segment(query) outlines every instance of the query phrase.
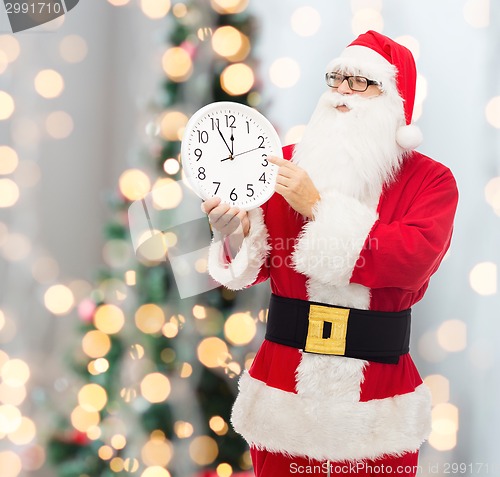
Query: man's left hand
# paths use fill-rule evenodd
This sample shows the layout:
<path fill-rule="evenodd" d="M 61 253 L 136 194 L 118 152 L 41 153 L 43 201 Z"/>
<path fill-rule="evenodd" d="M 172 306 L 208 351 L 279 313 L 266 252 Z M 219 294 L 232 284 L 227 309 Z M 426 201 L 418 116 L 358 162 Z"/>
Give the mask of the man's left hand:
<path fill-rule="evenodd" d="M 276 186 L 275 188 L 276 192 L 283 196 L 290 206 L 299 213 L 313 220 L 313 207 L 320 198 L 320 195 L 306 171 L 298 166 L 287 160 L 275 156 L 271 156 L 267 158 L 269 162 L 273 163 L 279 167 Z"/>

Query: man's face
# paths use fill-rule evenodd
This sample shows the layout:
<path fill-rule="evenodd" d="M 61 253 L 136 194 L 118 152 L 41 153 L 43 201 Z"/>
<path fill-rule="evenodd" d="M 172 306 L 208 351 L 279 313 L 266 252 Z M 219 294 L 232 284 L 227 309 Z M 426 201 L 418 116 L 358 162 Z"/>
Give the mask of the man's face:
<path fill-rule="evenodd" d="M 361 92 L 353 90 L 350 88 L 348 80 L 344 79 L 340 85 L 336 88 L 331 88 L 335 91 L 342 95 L 357 95 L 366 98 L 374 97 L 379 96 L 382 92 L 378 85 L 369 85 L 366 90 Z M 341 112 L 347 112 L 351 110 L 348 107 L 344 105 L 340 105 L 335 108 Z"/>

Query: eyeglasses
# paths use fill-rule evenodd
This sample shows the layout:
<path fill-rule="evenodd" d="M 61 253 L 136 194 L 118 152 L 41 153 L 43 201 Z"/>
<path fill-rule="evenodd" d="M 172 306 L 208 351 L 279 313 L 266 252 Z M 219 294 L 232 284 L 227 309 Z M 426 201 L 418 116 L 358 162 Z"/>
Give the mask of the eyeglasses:
<path fill-rule="evenodd" d="M 346 79 L 348 82 L 349 88 L 354 91 L 359 92 L 363 92 L 367 90 L 368 86 L 373 85 L 382 86 L 382 83 L 380 82 L 368 79 L 366 77 L 354 75 L 353 76 L 349 76 L 336 72 L 329 72 L 331 73 L 326 73 L 326 77 L 325 77 L 327 85 L 332 88 L 338 88 Z"/>

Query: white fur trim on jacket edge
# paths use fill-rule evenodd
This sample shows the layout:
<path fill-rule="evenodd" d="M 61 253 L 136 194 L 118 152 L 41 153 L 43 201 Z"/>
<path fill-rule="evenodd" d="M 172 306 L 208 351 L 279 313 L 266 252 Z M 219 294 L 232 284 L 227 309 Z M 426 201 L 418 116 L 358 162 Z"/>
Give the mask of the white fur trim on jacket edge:
<path fill-rule="evenodd" d="M 208 260 L 208 270 L 211 276 L 218 282 L 230 289 L 235 290 L 243 289 L 253 283 L 265 261 L 270 249 L 268 242 L 268 231 L 263 219 L 263 213 L 261 207 L 248 212 L 248 216 L 250 221 L 250 229 L 249 233 L 243 240 L 242 246 L 230 263 L 226 263 L 223 259 L 225 254 L 223 244 L 223 240 L 218 237 L 214 236 L 209 249 Z"/>
<path fill-rule="evenodd" d="M 351 393 L 331 399 L 325 396 L 323 402 L 318 403 L 318 398 L 286 392 L 276 388 L 269 387 L 264 383 L 253 378 L 245 371 L 240 380 L 240 393 L 233 409 L 232 423 L 236 431 L 241 433 L 251 446 L 282 454 L 304 456 L 321 461 L 329 459 L 333 461 L 375 459 L 385 455 L 399 455 L 417 450 L 428 436 L 430 429 L 430 413 L 431 401 L 429 389 L 423 383 L 414 392 L 393 397 L 362 402 L 354 402 L 346 398 Z"/>
<path fill-rule="evenodd" d="M 298 239 L 293 256 L 294 265 L 296 270 L 322 283 L 337 286 L 344 286 L 348 284 L 354 268 L 365 243 L 367 237 L 373 225 L 378 218 L 375 208 L 371 208 L 354 198 L 335 191 L 335 192 L 324 193 L 314 208 L 315 219 L 307 223 Z"/>

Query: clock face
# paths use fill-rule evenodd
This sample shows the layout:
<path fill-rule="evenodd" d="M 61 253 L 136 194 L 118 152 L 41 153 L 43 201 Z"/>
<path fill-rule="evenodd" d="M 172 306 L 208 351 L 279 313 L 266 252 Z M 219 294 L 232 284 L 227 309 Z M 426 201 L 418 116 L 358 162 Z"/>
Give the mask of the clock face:
<path fill-rule="evenodd" d="M 196 193 L 205 200 L 211 197 L 219 197 L 224 202 L 244 210 L 252 209 L 266 202 L 274 192 L 278 167 L 268 162 L 267 157 L 273 155 L 282 157 L 281 144 L 276 131 L 267 119 L 253 108 L 233 102 L 216 102 L 203 107 L 195 113 L 187 124 L 182 140 L 181 155 L 183 168 L 186 178 Z"/>

